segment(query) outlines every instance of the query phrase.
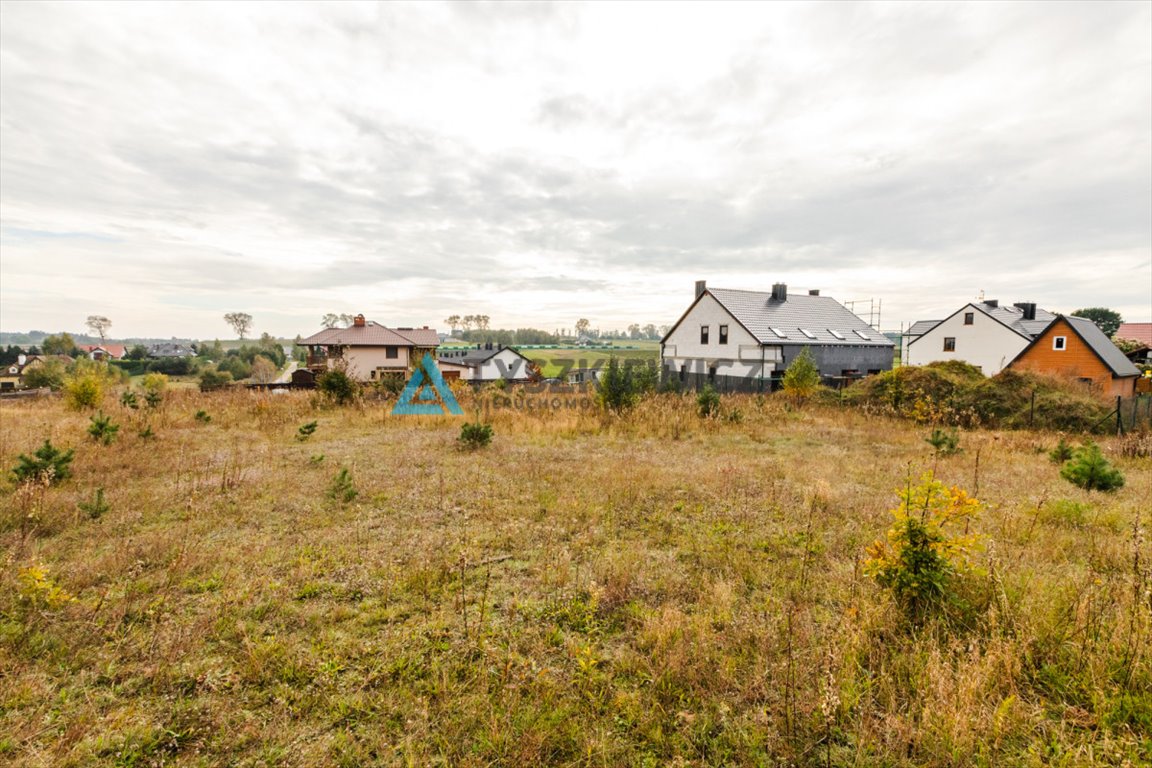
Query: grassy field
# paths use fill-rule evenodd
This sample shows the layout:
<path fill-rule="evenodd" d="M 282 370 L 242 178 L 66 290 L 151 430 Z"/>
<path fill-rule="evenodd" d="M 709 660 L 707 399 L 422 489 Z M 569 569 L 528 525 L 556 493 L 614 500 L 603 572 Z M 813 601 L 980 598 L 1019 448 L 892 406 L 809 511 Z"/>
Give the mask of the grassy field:
<path fill-rule="evenodd" d="M 1047 455 L 1057 436 L 1032 432 L 961 432 L 959 455 L 938 457 L 924 440 L 929 428 L 846 410 L 788 407 L 781 398 L 726 398 L 722 419 L 701 420 L 691 398 L 650 398 L 624 418 L 602 415 L 570 395 L 560 410 L 504 408 L 487 413 L 496 438 L 478 452 L 457 449 L 460 419 L 390 416 L 388 402 L 338 409 L 320 407 L 310 396 L 172 391 L 154 414 L 105 406 L 122 428 L 108 447 L 88 439 L 89 414 L 64 411 L 58 399 L 0 403 L 0 460 L 6 470 L 45 440 L 75 449 L 74 476 L 53 487 L 4 480 L 0 497 L 0 762 L 23 766 L 693 765 L 906 766 L 1137 766 L 1152 763 L 1152 584 L 1148 538 L 1152 463 L 1134 439 L 1104 439 L 1101 445 L 1129 480 L 1115 495 L 1084 492 L 1065 482 Z M 981 536 L 975 571 L 958 584 L 957 601 L 944 615 L 911 624 L 864 570 L 865 549 L 891 526 L 897 491 L 929 471 L 984 503 L 969 532 Z M 484 413 L 488 395 L 461 394 L 466 413 Z M 299 427 L 314 420 L 315 435 L 300 441 Z"/>
<path fill-rule="evenodd" d="M 525 356 L 540 364 L 543 374 L 547 378 L 560 376 L 566 369 L 583 367 L 606 366 L 613 356 L 622 363 L 627 360 L 657 363 L 659 359 L 659 343 L 650 341 L 632 341 L 630 342 L 615 342 L 612 349 L 597 348 L 593 349 L 526 349 L 522 351 Z"/>

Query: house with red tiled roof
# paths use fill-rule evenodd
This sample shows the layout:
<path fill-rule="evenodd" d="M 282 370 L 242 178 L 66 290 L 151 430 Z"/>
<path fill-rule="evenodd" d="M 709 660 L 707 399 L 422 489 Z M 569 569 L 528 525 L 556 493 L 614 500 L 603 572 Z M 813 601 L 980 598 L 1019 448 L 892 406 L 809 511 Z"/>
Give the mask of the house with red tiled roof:
<path fill-rule="evenodd" d="M 376 381 L 391 376 L 406 376 L 410 369 L 419 364 L 425 353 L 434 353 L 440 342 L 436 331 L 425 326 L 421 328 L 398 327 L 390 328 L 368 320 L 362 314 L 356 316 L 352 325 L 345 328 L 327 328 L 296 343 L 308 349 L 307 368 L 317 374 L 336 367 L 343 367 L 352 378 L 362 382 Z"/>
<path fill-rule="evenodd" d="M 78 348 L 86 354 L 91 360 L 119 360 L 124 358 L 128 351 L 125 345 L 115 344 L 101 344 L 97 345 L 78 345 Z"/>
<path fill-rule="evenodd" d="M 1113 337 L 1119 346 L 1123 347 L 1125 354 L 1134 364 L 1146 366 L 1152 363 L 1152 322 L 1140 322 L 1136 323 L 1122 323 Z M 1120 344 L 1120 340 L 1127 342 L 1134 342 L 1134 344 Z"/>

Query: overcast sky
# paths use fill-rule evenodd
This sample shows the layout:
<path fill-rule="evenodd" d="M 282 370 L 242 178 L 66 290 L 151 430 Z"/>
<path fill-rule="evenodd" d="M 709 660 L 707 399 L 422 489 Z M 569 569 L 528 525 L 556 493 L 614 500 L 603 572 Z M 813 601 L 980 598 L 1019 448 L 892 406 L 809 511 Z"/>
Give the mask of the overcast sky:
<path fill-rule="evenodd" d="M 494 327 L 570 328 L 580 316 L 603 328 L 672 323 L 687 308 L 696 278 L 718 287 L 770 290 L 774 281 L 848 300 L 882 300 L 884 327 L 944 316 L 979 295 L 1062 310 L 1109 305 L 1131 320 L 1152 320 L 1152 3 L 916 4 L 655 3 L 527 4 L 0 3 L 0 330 L 82 330 L 90 313 L 110 316 L 113 336 L 230 337 L 223 313 L 249 311 L 256 333 L 311 334 L 325 312 L 361 312 L 383 324 L 443 326 L 448 314 L 488 314 Z"/>

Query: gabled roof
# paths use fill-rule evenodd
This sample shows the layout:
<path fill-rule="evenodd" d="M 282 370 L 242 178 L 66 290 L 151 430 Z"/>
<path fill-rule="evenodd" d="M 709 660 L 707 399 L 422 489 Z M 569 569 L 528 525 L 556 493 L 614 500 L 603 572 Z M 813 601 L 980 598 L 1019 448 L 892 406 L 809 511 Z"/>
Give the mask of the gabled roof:
<path fill-rule="evenodd" d="M 732 289 L 707 288 L 694 303 L 693 307 L 705 295 L 710 295 L 718 302 L 753 336 L 762 344 L 781 345 L 837 345 L 893 347 L 893 342 L 831 297 L 789 294 L 786 300 L 773 300 L 771 292 L 764 292 Z M 679 320 L 666 337 L 680 324 Z M 778 335 L 773 329 L 781 331 L 785 336 Z M 844 337 L 838 339 L 833 330 Z M 806 335 L 801 329 L 809 332 L 811 336 Z"/>
<path fill-rule="evenodd" d="M 368 321 L 362 326 L 352 326 L 345 328 L 333 328 L 325 329 L 309 337 L 296 342 L 299 346 L 377 346 L 436 347 L 440 344 L 438 335 L 434 329 L 388 328 L 373 321 Z"/>
<path fill-rule="evenodd" d="M 1057 314 L 1045 329 L 1046 330 L 1064 320 L 1079 337 L 1111 371 L 1114 377 L 1138 376 L 1140 372 L 1134 365 L 1090 319 L 1071 316 L 1066 316 Z M 1045 332 L 1037 334 L 1030 344 L 1021 351 L 1013 361 L 1019 360 L 1045 337 Z"/>
<path fill-rule="evenodd" d="M 439 360 L 464 365 L 471 367 L 476 367 L 505 350 L 509 351 L 526 360 L 531 361 L 512 347 L 503 347 L 495 346 L 489 349 L 484 348 L 454 349 L 440 351 L 437 356 Z"/>
<path fill-rule="evenodd" d="M 100 344 L 98 345 L 79 345 L 79 349 L 90 354 L 97 350 L 102 350 L 114 357 L 118 358 L 122 358 L 127 354 L 127 349 L 125 345 L 115 344 Z"/>
<path fill-rule="evenodd" d="M 1035 318 L 1031 320 L 1024 320 L 1024 312 L 1021 308 L 1011 305 L 1000 305 L 993 307 L 984 302 L 974 302 L 969 305 L 1026 337 L 1032 339 L 1048 327 L 1057 315 L 1037 307 L 1035 311 Z"/>
<path fill-rule="evenodd" d="M 920 336 L 928 332 L 942 321 L 938 320 L 923 320 L 914 322 L 904 333 L 905 336 Z"/>
<path fill-rule="evenodd" d="M 1127 339 L 1139 342 L 1152 347 L 1152 322 L 1134 322 L 1132 323 L 1122 323 L 1114 335 L 1114 338 L 1123 339 Z"/>

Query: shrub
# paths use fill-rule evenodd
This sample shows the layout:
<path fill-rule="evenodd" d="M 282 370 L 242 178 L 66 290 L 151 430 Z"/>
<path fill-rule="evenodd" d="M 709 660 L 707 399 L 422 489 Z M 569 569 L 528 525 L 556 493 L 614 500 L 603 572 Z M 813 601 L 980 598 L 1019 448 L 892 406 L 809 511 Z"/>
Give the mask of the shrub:
<path fill-rule="evenodd" d="M 296 436 L 296 440 L 302 442 L 308 440 L 315 432 L 318 426 L 318 421 L 312 421 L 299 427 Z"/>
<path fill-rule="evenodd" d="M 632 371 L 630 366 L 621 366 L 615 357 L 611 357 L 603 374 L 599 379 L 599 387 L 598 398 L 601 405 L 605 409 L 619 413 L 627 411 L 635 404 L 636 396 L 633 383 Z"/>
<path fill-rule="evenodd" d="M 112 422 L 110 417 L 104 415 L 102 411 L 97 414 L 92 416 L 90 420 L 91 422 L 87 430 L 89 435 L 97 442 L 107 446 L 111 444 L 115 439 L 120 427 Z"/>
<path fill-rule="evenodd" d="M 198 422 L 204 424 L 211 423 L 212 419 L 211 415 L 203 410 L 198 410 L 194 415 L 194 419 Z"/>
<path fill-rule="evenodd" d="M 344 371 L 339 369 L 331 369 L 320 375 L 317 379 L 317 389 L 325 396 L 338 405 L 344 405 L 354 401 L 358 395 L 360 388 L 357 382 Z"/>
<path fill-rule="evenodd" d="M 711 385 L 707 385 L 697 394 L 697 407 L 698 413 L 701 418 L 714 418 L 719 416 L 721 404 L 721 400 L 720 396 Z"/>
<path fill-rule="evenodd" d="M 133 410 L 137 410 L 139 406 L 137 397 L 135 393 L 130 391 L 126 391 L 121 394 L 120 402 L 123 407 Z"/>
<path fill-rule="evenodd" d="M 195 373 L 196 369 L 196 364 L 194 358 L 168 357 L 150 361 L 147 366 L 148 371 L 163 374 L 181 376 Z"/>
<path fill-rule="evenodd" d="M 782 382 L 782 386 L 784 393 L 798 403 L 803 402 L 815 394 L 821 383 L 820 373 L 808 349 L 804 348 L 786 369 Z"/>
<path fill-rule="evenodd" d="M 232 375 L 225 371 L 211 368 L 207 368 L 202 371 L 200 376 L 199 387 L 202 392 L 207 392 L 221 389 L 229 385 L 232 381 Z"/>
<path fill-rule="evenodd" d="M 23 375 L 23 380 L 25 387 L 33 389 L 48 388 L 54 391 L 60 390 L 64 384 L 66 370 L 64 365 L 58 360 L 49 360 L 28 368 Z"/>
<path fill-rule="evenodd" d="M 957 574 L 971 570 L 969 558 L 977 542 L 976 535 L 954 534 L 951 529 L 968 523 L 979 511 L 980 503 L 958 487 L 947 487 L 927 473 L 916 486 L 899 491 L 900 505 L 892 511 L 896 523 L 888 531 L 886 540 L 877 541 L 868 548 L 869 559 L 865 563 L 865 572 L 887 591 L 910 619 L 920 621 L 945 604 L 953 594 L 953 580 Z"/>
<path fill-rule="evenodd" d="M 473 450 L 485 447 L 490 444 L 493 436 L 493 430 L 490 424 L 476 423 L 467 423 L 463 424 L 458 438 L 458 442 L 463 448 Z"/>
<path fill-rule="evenodd" d="M 1074 452 L 1071 459 L 1061 470 L 1061 477 L 1079 487 L 1090 491 L 1095 490 L 1110 492 L 1123 487 L 1125 480 L 1123 474 L 1109 463 L 1095 443 L 1089 441 Z"/>
<path fill-rule="evenodd" d="M 329 488 L 328 493 L 329 498 L 342 503 L 347 503 L 352 501 L 357 496 L 359 492 L 355 487 L 350 471 L 346 468 L 341 468 L 333 480 Z"/>
<path fill-rule="evenodd" d="M 95 408 L 101 404 L 105 396 L 105 380 L 94 369 L 70 375 L 65 378 L 63 389 L 67 406 L 75 410 L 90 409 Z"/>
<path fill-rule="evenodd" d="M 144 375 L 141 380 L 140 385 L 146 392 L 154 392 L 161 393 L 167 389 L 169 378 L 167 374 L 156 372 L 152 372 Z"/>
<path fill-rule="evenodd" d="M 935 449 L 937 455 L 953 455 L 960 452 L 959 443 L 959 437 L 956 430 L 947 431 L 937 428 L 932 431 L 930 436 L 924 439 Z"/>
<path fill-rule="evenodd" d="M 46 439 L 43 445 L 30 457 L 25 454 L 20 454 L 17 458 L 18 463 L 12 471 L 18 482 L 23 482 L 47 478 L 50 485 L 68 478 L 71 474 L 70 465 L 73 459 L 74 454 L 73 450 L 62 451 L 54 446 Z"/>
<path fill-rule="evenodd" d="M 1071 459 L 1073 453 L 1073 449 L 1062 437 L 1056 445 L 1048 454 L 1050 460 L 1054 463 L 1061 464 Z"/>
<path fill-rule="evenodd" d="M 47 566 L 36 564 L 20 569 L 18 576 L 18 598 L 24 605 L 37 610 L 52 610 L 57 609 L 76 599 L 51 578 Z"/>
<path fill-rule="evenodd" d="M 104 500 L 104 487 L 99 487 L 95 491 L 91 501 L 86 502 L 82 501 L 78 503 L 78 509 L 83 512 L 91 519 L 95 520 L 100 518 L 110 509 L 110 505 Z"/>

